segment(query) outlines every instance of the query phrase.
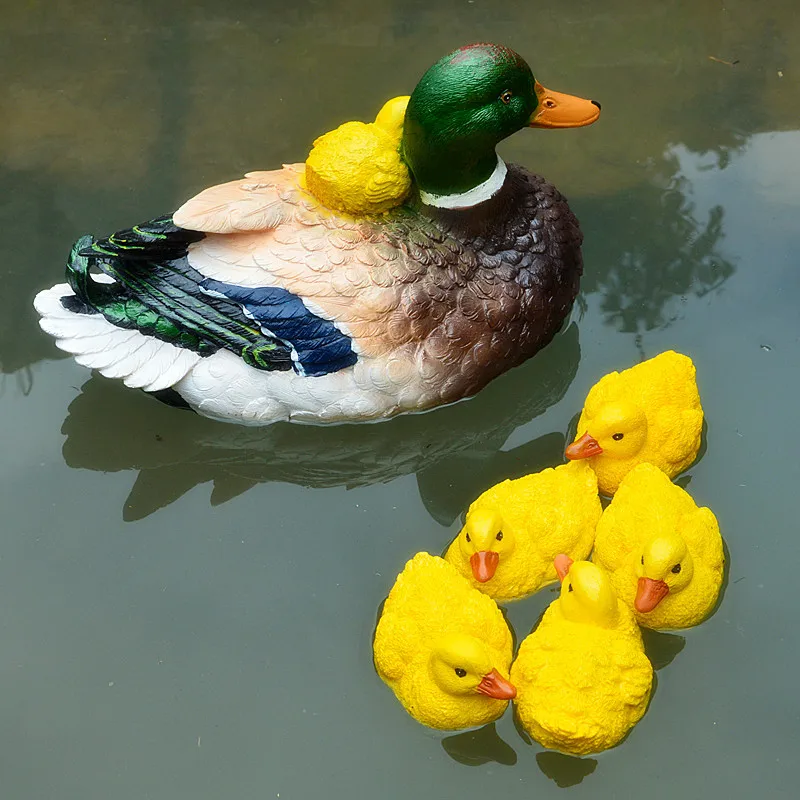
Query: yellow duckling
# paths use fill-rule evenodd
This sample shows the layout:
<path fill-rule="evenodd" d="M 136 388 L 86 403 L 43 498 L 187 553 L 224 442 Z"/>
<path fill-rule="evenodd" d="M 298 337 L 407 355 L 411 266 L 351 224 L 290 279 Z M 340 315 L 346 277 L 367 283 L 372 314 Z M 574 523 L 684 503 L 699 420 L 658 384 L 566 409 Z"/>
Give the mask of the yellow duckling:
<path fill-rule="evenodd" d="M 703 416 L 693 363 L 689 357 L 672 351 L 667 351 L 620 373 L 614 372 L 605 376 L 590 390 L 578 424 L 576 440 L 566 448 L 567 459 L 587 459 L 597 473 L 600 491 L 608 495 L 613 494 L 626 474 L 639 463 L 646 462 L 657 466 L 671 478 L 691 465 L 699 451 Z"/>
<path fill-rule="evenodd" d="M 444 559 L 419 552 L 407 563 L 388 596 L 377 626 L 373 647 L 375 665 L 380 676 L 390 687 L 411 716 L 423 724 L 433 728 L 455 730 L 487 724 L 500 717 L 517 692 L 507 678 L 513 649 L 511 632 L 501 612 L 492 600 L 474 589 Z"/>
<path fill-rule="evenodd" d="M 305 176 L 307 188 L 328 208 L 356 215 L 372 215 L 384 212 L 402 203 L 408 195 L 411 187 L 411 174 L 399 154 L 405 112 L 410 96 L 392 98 L 383 106 L 374 123 L 348 122 L 317 138 L 306 161 Z"/>
<path fill-rule="evenodd" d="M 595 529 L 602 511 L 598 494 L 596 474 L 585 462 L 575 462 L 549 469 L 514 480 L 506 480 L 488 489 L 470 506 L 463 528 L 446 552 L 445 558 L 476 587 L 499 602 L 506 602 L 524 597 L 557 580 L 553 560 L 557 554 L 564 553 L 575 559 L 587 558 L 592 548 Z"/>
<path fill-rule="evenodd" d="M 618 745 L 646 711 L 652 687 L 652 667 L 644 652 L 641 635 L 630 611 L 615 595 L 609 576 L 595 564 L 583 561 L 572 562 L 561 554 L 556 560 L 556 566 L 563 577 L 560 596 L 550 604 L 537 629 L 523 641 L 511 670 L 511 679 L 519 691 L 515 703 L 519 720 L 530 735 L 545 747 L 576 755 L 595 753 Z"/>
<path fill-rule="evenodd" d="M 663 472 L 649 464 L 640 464 L 626 476 L 598 524 L 593 561 L 611 572 L 612 581 L 621 600 L 633 610 L 639 625 L 657 629 L 686 628 L 700 623 L 714 607 L 722 585 L 724 566 L 723 544 L 716 518 L 708 508 L 699 508 L 685 491 L 672 483 Z"/>

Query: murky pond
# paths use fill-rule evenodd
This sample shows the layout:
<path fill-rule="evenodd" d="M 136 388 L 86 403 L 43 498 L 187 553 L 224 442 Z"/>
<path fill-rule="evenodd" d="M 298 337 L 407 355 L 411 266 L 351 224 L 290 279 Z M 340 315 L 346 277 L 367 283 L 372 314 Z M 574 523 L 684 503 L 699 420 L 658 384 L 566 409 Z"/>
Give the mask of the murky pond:
<path fill-rule="evenodd" d="M 566 788 L 583 797 L 795 797 L 795 750 L 800 726 L 797 567 L 800 551 L 795 494 L 799 479 L 795 425 L 800 376 L 800 226 L 799 18 L 794 0 L 675 0 L 648 8 L 633 0 L 491 3 L 487 0 L 278 2 L 1 2 L 3 67 L 0 88 L 0 275 L 0 442 L 0 732 L 4 799 L 353 798 L 551 797 Z M 548 349 L 465 404 L 376 425 L 319 429 L 281 425 L 258 431 L 215 423 L 166 406 L 78 367 L 39 330 L 30 301 L 37 290 L 60 280 L 69 244 L 83 232 L 103 234 L 172 210 L 203 186 L 304 158 L 314 137 L 348 119 L 370 119 L 386 98 L 410 91 L 423 70 L 448 50 L 474 40 L 503 42 L 524 54 L 543 83 L 602 101 L 602 121 L 580 132 L 523 131 L 501 145 L 502 156 L 546 174 L 568 197 L 584 228 L 586 273 L 571 321 Z M 419 550 L 442 551 L 470 500 L 492 482 L 559 462 L 570 423 L 598 376 L 669 348 L 690 354 L 696 363 L 708 426 L 706 452 L 689 473 L 692 496 L 717 513 L 731 558 L 724 603 L 706 624 L 681 635 L 648 636 L 659 682 L 648 714 L 622 746 L 595 758 L 573 759 L 543 750 L 520 735 L 509 712 L 494 727 L 452 737 L 433 733 L 411 721 L 372 670 L 371 641 L 377 609 L 407 558 Z M 548 590 L 508 611 L 519 638 L 525 635 L 553 595 Z"/>

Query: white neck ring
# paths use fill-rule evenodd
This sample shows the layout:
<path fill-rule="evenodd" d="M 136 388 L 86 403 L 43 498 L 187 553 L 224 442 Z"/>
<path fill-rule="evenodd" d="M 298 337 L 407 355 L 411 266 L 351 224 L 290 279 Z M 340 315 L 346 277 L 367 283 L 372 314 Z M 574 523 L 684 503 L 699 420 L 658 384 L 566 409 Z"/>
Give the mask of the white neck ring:
<path fill-rule="evenodd" d="M 420 197 L 423 203 L 439 208 L 450 209 L 463 209 L 472 207 L 489 199 L 497 193 L 503 186 L 507 172 L 507 167 L 504 161 L 498 156 L 498 163 L 494 170 L 487 180 L 465 192 L 446 195 L 431 194 L 420 189 Z"/>

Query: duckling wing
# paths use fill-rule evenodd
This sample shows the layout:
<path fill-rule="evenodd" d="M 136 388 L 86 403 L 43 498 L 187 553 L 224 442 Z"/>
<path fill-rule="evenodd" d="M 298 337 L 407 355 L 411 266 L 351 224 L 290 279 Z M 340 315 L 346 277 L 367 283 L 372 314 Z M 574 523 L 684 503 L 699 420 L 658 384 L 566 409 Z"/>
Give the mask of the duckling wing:
<path fill-rule="evenodd" d="M 711 568 L 721 570 L 724 559 L 723 543 L 717 518 L 709 508 L 701 507 L 682 517 L 680 531 L 688 546 L 694 558 Z"/>
<path fill-rule="evenodd" d="M 656 451 L 669 467 L 677 471 L 681 471 L 691 465 L 699 449 L 703 420 L 703 410 L 684 408 L 672 404 L 659 407 L 653 418 L 653 442 Z"/>
<path fill-rule="evenodd" d="M 618 687 L 621 701 L 634 709 L 640 709 L 639 717 L 643 712 L 652 687 L 652 666 L 639 645 L 635 644 L 633 640 L 620 637 L 614 644 L 611 650 L 612 656 L 618 675 Z"/>
<path fill-rule="evenodd" d="M 554 580 L 556 576 L 551 562 L 558 553 L 565 553 L 575 560 L 581 560 L 587 557 L 592 548 L 596 527 L 602 512 L 602 507 L 598 495 L 596 474 L 586 461 L 573 461 L 547 471 L 547 480 L 542 488 L 546 491 L 540 501 L 540 511 L 543 515 L 541 531 L 535 542 L 537 548 L 547 562 L 548 573 Z"/>

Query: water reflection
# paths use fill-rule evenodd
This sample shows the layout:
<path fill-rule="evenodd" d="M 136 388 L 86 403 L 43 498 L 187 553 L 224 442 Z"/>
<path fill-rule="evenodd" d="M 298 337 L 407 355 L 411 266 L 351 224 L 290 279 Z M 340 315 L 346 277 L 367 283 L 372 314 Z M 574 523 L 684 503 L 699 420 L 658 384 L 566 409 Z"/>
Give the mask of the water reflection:
<path fill-rule="evenodd" d="M 593 758 L 582 758 L 551 751 L 537 753 L 536 761 L 541 771 L 561 788 L 567 788 L 581 783 L 584 779 L 595 771 L 598 761 Z"/>
<path fill-rule="evenodd" d="M 465 732 L 447 737 L 442 740 L 442 747 L 452 759 L 462 764 L 470 766 L 477 766 L 492 762 L 512 767 L 517 761 L 516 751 L 500 737 L 495 728 L 495 723 L 491 723 L 477 730 Z"/>
<path fill-rule="evenodd" d="M 696 219 L 691 182 L 681 174 L 680 160 L 674 151 L 668 150 L 659 161 L 648 166 L 647 173 L 648 180 L 634 188 L 611 197 L 597 199 L 598 208 L 592 208 L 595 202 L 576 204 L 586 234 L 585 257 L 592 268 L 587 270 L 581 287 L 584 293 L 600 293 L 600 306 L 607 322 L 624 332 L 639 333 L 668 325 L 681 316 L 681 304 L 690 295 L 701 297 L 719 288 L 735 271 L 735 265 L 722 255 L 724 208 L 720 205 L 713 206 L 705 219 Z"/>
<path fill-rule="evenodd" d="M 67 436 L 62 455 L 70 467 L 101 471 L 138 470 L 138 477 L 124 507 L 124 519 L 138 519 L 164 507 L 200 483 L 212 482 L 211 505 L 220 504 L 263 481 L 283 481 L 311 487 L 360 486 L 384 482 L 420 470 L 419 487 L 425 504 L 439 520 L 452 520 L 476 494 L 476 487 L 508 475 L 508 470 L 521 474 L 560 458 L 564 438 L 555 434 L 506 453 L 498 452 L 513 429 L 537 416 L 561 398 L 575 375 L 580 355 L 577 325 L 573 323 L 534 359 L 494 381 L 474 399 L 426 414 L 405 416 L 383 423 L 322 428 L 281 423 L 263 429 L 223 424 L 163 405 L 142 393 L 129 390 L 120 383 L 93 376 L 72 403 L 61 431 Z M 480 480 L 468 474 L 480 462 Z"/>
<path fill-rule="evenodd" d="M 654 670 L 658 671 L 671 664 L 674 659 L 685 647 L 686 641 L 683 636 L 644 628 L 640 628 L 646 654 L 652 665 Z"/>

